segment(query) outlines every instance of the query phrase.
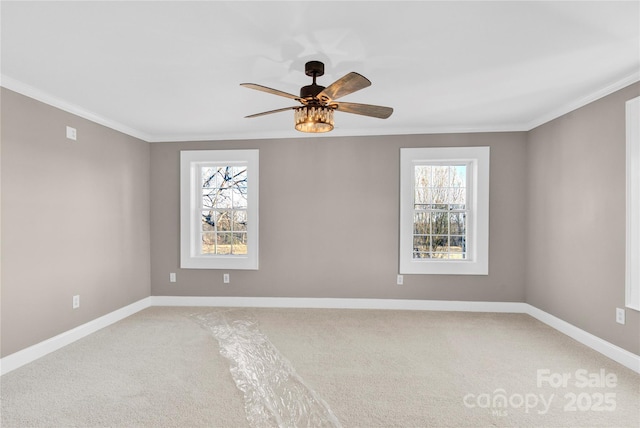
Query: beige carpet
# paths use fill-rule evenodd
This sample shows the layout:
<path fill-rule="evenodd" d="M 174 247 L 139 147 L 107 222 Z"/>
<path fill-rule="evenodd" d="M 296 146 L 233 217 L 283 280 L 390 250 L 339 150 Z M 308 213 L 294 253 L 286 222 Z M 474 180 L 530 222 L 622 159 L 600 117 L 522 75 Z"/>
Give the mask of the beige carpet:
<path fill-rule="evenodd" d="M 236 386 L 230 372 L 230 361 L 221 355 L 219 345 L 211 331 L 194 321 L 192 315 L 219 312 L 231 320 L 251 319 L 308 387 L 326 403 L 343 427 L 482 427 L 486 426 L 603 427 L 640 427 L 640 376 L 526 315 L 410 311 L 267 309 L 150 308 L 1 377 L 1 427 L 248 427 L 243 393 Z"/>

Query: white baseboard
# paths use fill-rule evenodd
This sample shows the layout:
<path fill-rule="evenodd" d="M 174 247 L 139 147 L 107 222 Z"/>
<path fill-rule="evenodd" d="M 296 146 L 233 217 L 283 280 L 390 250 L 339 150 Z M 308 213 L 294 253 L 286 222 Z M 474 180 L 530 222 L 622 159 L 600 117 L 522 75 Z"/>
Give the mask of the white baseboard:
<path fill-rule="evenodd" d="M 156 306 L 228 307 L 300 308 L 418 310 L 511 313 L 523 313 L 529 315 L 613 360 L 640 374 L 640 357 L 528 304 L 520 302 L 489 302 L 467 301 L 383 299 L 317 298 L 242 297 L 150 296 L 104 316 L 25 349 L 0 359 L 0 374 L 5 374 L 101 329 L 149 307 Z"/>
<path fill-rule="evenodd" d="M 583 344 L 613 360 L 640 374 L 640 356 L 630 352 L 581 329 L 567 322 L 537 308 L 528 304 L 528 308 L 526 313 L 540 321 Z"/>
<path fill-rule="evenodd" d="M 0 359 L 0 375 L 3 375 L 18 368 L 72 343 L 99 330 L 151 306 L 151 301 L 149 297 L 141 300 L 74 328 L 46 340 L 14 353 Z"/>

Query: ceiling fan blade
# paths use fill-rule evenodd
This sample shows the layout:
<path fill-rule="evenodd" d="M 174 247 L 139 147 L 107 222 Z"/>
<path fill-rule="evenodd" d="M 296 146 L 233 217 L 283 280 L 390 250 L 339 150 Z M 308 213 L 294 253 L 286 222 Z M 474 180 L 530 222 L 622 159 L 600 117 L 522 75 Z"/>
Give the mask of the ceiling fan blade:
<path fill-rule="evenodd" d="M 278 90 L 260 85 L 251 83 L 242 83 L 241 86 L 245 87 L 280 96 L 296 100 L 300 100 L 300 97 L 295 95 Z"/>
<path fill-rule="evenodd" d="M 373 117 L 384 119 L 388 118 L 393 112 L 393 108 L 382 106 L 363 104 L 344 102 L 334 103 L 337 107 L 335 108 L 339 111 Z"/>
<path fill-rule="evenodd" d="M 289 107 L 273 110 L 255 114 L 244 117 L 246 118 L 250 118 L 257 117 L 270 114 L 281 112 L 298 108 L 300 106 L 297 106 L 293 107 Z"/>
<path fill-rule="evenodd" d="M 332 100 L 335 100 L 341 97 L 367 87 L 371 85 L 371 82 L 363 76 L 355 72 L 350 72 L 327 87 L 318 94 L 317 98 L 322 102 L 328 102 Z"/>

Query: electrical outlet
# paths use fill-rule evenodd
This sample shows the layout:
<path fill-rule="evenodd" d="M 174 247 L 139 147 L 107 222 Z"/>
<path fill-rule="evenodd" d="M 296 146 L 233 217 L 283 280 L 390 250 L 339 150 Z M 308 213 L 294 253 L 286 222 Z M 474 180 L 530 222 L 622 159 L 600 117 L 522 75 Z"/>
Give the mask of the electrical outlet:
<path fill-rule="evenodd" d="M 71 140 L 76 140 L 77 138 L 77 132 L 75 128 L 68 126 L 66 128 L 66 137 Z"/>
<path fill-rule="evenodd" d="M 75 295 L 73 296 L 72 305 L 73 309 L 75 309 L 79 308 L 80 304 L 80 297 L 79 295 Z"/>
<path fill-rule="evenodd" d="M 171 283 L 175 283 L 176 281 L 176 273 L 171 272 L 169 276 L 169 280 Z"/>
<path fill-rule="evenodd" d="M 223 274 L 223 283 L 228 284 L 230 283 L 230 275 L 228 273 L 224 273 L 226 274 Z"/>
<path fill-rule="evenodd" d="M 403 285 L 403 275 L 397 275 L 397 285 Z"/>
<path fill-rule="evenodd" d="M 620 324 L 625 324 L 625 310 L 622 308 L 616 308 L 616 322 Z"/>

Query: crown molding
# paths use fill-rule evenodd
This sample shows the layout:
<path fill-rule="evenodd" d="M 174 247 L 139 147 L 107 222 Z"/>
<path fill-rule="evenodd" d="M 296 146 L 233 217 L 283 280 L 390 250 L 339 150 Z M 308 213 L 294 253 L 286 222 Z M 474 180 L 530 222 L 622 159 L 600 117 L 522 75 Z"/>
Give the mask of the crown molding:
<path fill-rule="evenodd" d="M 88 110 L 66 101 L 51 94 L 7 76 L 5 75 L 0 75 L 0 86 L 28 97 L 44 103 L 93 122 L 145 141 L 149 141 L 152 137 L 143 132 L 107 118 Z"/>
<path fill-rule="evenodd" d="M 640 81 L 640 70 L 634 72 L 586 96 L 562 106 L 527 123 L 504 125 L 491 125 L 479 127 L 465 127 L 461 126 L 441 127 L 425 127 L 387 130 L 371 128 L 367 129 L 337 129 L 329 135 L 323 134 L 300 135 L 297 131 L 294 135 L 288 130 L 273 132 L 221 134 L 217 133 L 196 135 L 192 134 L 156 135 L 147 134 L 139 130 L 109 119 L 41 90 L 5 75 L 0 75 L 0 86 L 99 124 L 147 142 L 152 143 L 190 141 L 205 141 L 271 139 L 322 138 L 378 136 L 405 135 L 444 134 L 486 133 L 515 132 L 526 132 L 613 93 L 627 86 Z"/>
<path fill-rule="evenodd" d="M 604 97 L 632 84 L 640 81 L 640 71 L 634 71 L 634 72 L 612 83 L 605 87 L 575 101 L 568 103 L 556 109 L 533 120 L 526 125 L 523 130 L 529 131 L 539 126 L 549 122 Z"/>

